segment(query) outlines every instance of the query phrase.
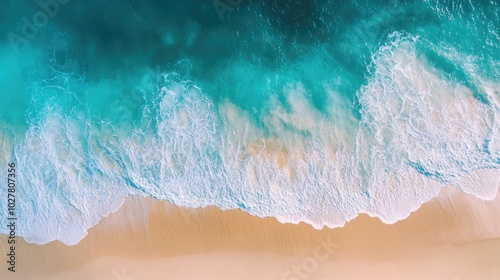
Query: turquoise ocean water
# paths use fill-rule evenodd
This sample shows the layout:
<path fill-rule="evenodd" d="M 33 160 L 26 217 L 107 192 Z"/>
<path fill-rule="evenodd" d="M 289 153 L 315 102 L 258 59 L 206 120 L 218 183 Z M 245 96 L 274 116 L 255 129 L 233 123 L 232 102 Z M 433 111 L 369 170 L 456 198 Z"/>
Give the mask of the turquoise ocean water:
<path fill-rule="evenodd" d="M 436 196 L 443 186 L 453 186 L 484 199 L 495 197 L 500 181 L 500 9 L 499 1 L 397 1 L 262 0 L 224 1 L 97 0 L 9 1 L 0 12 L 0 101 L 0 166 L 13 162 L 17 164 L 19 233 L 30 242 L 44 243 L 57 239 L 75 245 L 102 217 L 119 208 L 128 195 L 148 196 L 190 207 L 217 206 L 223 209 L 238 208 L 257 216 L 273 216 L 284 222 L 306 221 L 317 227 L 340 226 L 360 213 L 367 213 L 389 223 L 403 219 L 425 202 Z M 1 188 L 0 197 L 7 197 L 7 188 Z M 6 209 L 1 209 L 0 219 L 7 217 Z M 6 182 L 6 172 L 0 174 L 0 181 Z"/>

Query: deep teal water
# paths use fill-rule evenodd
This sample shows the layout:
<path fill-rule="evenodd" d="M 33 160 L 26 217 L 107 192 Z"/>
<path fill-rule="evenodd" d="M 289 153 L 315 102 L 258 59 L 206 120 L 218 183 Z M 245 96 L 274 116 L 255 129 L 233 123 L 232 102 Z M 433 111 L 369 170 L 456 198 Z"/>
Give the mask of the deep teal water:
<path fill-rule="evenodd" d="M 39 115 L 48 100 L 54 99 L 56 104 L 67 110 L 74 108 L 88 112 L 95 120 L 110 119 L 117 122 L 138 120 L 142 97 L 136 91 L 144 90 L 141 84 L 147 74 L 154 80 L 159 71 L 174 71 L 201 84 L 205 93 L 216 102 L 227 99 L 258 117 L 272 94 L 282 101 L 282 86 L 299 81 L 307 88 L 310 101 L 321 111 L 327 104 L 322 84 L 326 83 L 345 97 L 352 108 L 352 114 L 359 118 L 359 106 L 355 93 L 366 83 L 372 54 L 386 42 L 389 34 L 395 31 L 404 32 L 420 38 L 418 52 L 447 77 L 474 88 L 460 60 L 466 55 L 476 58 L 473 62 L 481 76 L 493 80 L 498 78 L 498 4 L 494 1 L 483 1 L 478 4 L 472 4 L 465 1 L 426 1 L 419 3 L 400 1 L 284 1 L 244 1 L 233 10 L 224 12 L 225 21 L 221 21 L 212 3 L 185 0 L 182 4 L 160 1 L 121 1 L 101 3 L 101 1 L 73 1 L 61 6 L 58 13 L 40 28 L 36 36 L 25 44 L 20 44 L 16 53 L 7 35 L 2 38 L 2 101 L 1 120 L 17 127 L 30 122 L 28 116 Z M 30 18 L 42 8 L 28 1 L 10 1 L 2 19 L 2 33 L 22 35 L 15 26 L 22 25 L 22 17 Z M 113 101 L 122 105 L 126 116 L 118 116 L 108 110 Z M 456 51 L 455 57 L 446 57 L 438 53 L 453 47 Z M 31 98 L 37 101 L 27 104 Z"/>

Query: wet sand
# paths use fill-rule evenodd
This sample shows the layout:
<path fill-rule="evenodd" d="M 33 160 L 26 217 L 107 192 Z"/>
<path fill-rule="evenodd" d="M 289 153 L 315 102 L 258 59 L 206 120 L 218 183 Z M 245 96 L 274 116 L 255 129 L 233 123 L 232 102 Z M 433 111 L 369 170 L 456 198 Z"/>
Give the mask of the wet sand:
<path fill-rule="evenodd" d="M 447 188 L 435 199 L 425 204 L 405 220 L 389 225 L 363 214 L 348 223 L 342 228 L 317 230 L 306 224 L 282 224 L 273 218 L 259 218 L 238 210 L 223 211 L 213 207 L 202 209 L 186 209 L 148 198 L 130 197 L 119 211 L 110 215 L 89 231 L 88 236 L 75 246 L 67 246 L 58 241 L 43 245 L 30 244 L 18 239 L 18 264 L 16 273 L 7 272 L 5 263 L 0 272 L 1 279 L 164 279 L 442 279 L 500 279 L 500 200 L 499 196 L 493 201 L 485 201 Z M 0 249 L 2 256 L 6 254 L 6 238 L 2 235 Z"/>

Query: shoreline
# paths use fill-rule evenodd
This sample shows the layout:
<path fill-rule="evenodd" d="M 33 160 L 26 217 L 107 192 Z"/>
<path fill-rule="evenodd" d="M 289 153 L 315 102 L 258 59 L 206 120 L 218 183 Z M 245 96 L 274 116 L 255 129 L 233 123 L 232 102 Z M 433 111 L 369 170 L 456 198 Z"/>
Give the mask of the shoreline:
<path fill-rule="evenodd" d="M 240 210 L 221 210 L 214 207 L 199 209 L 183 208 L 149 198 L 129 197 L 121 208 L 100 221 L 81 242 L 73 246 L 67 246 L 58 241 L 42 245 L 26 243 L 22 238 L 18 238 L 18 251 L 19 269 L 14 276 L 2 268 L 0 275 L 4 279 L 63 279 L 56 275 L 71 273 L 73 279 L 101 271 L 106 274 L 104 260 L 112 259 L 116 266 L 121 263 L 133 263 L 160 268 L 162 264 L 167 267 L 181 259 L 187 267 L 189 263 L 204 262 L 201 256 L 224 255 L 213 260 L 236 261 L 234 268 L 227 268 L 235 273 L 241 272 L 241 265 L 251 258 L 257 266 L 260 256 L 268 257 L 270 263 L 280 267 L 294 259 L 296 263 L 312 257 L 318 264 L 319 270 L 330 267 L 319 263 L 344 264 L 354 269 L 361 262 L 367 267 L 398 263 L 399 259 L 406 260 L 417 259 L 424 255 L 446 262 L 456 255 L 469 250 L 479 259 L 489 254 L 500 260 L 500 200 L 499 196 L 492 201 L 485 201 L 449 188 L 443 190 L 439 197 L 423 205 L 406 219 L 393 224 L 384 224 L 378 219 L 362 214 L 341 228 L 317 230 L 305 223 L 293 224 L 283 224 L 274 218 L 258 218 Z M 284 271 L 280 268 L 269 268 L 267 279 L 276 279 L 276 273 Z M 0 237 L 0 254 L 5 255 L 5 236 Z M 112 276 L 93 275 L 96 277 L 80 279 L 111 279 Z M 205 270 L 217 267 L 209 264 L 212 258 L 207 258 Z M 329 244 L 326 249 L 316 249 L 322 244 Z M 477 264 L 471 263 L 470 270 L 477 269 Z M 498 248 L 493 252 L 488 252 L 483 249 Z M 382 269 L 385 273 L 391 270 L 390 266 Z M 320 262 L 327 252 L 328 258 Z M 408 262 L 396 267 L 406 267 Z M 307 279 L 322 279 L 315 276 Z M 165 270 L 168 274 L 176 272 Z"/>

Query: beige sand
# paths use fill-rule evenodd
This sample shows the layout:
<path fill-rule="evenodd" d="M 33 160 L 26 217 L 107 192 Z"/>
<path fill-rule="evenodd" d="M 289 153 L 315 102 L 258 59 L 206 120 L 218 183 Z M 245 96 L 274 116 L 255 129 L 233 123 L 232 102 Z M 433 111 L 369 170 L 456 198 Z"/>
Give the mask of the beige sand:
<path fill-rule="evenodd" d="M 500 209 L 500 197 L 489 203 L 455 191 L 446 190 L 436 199 L 424 205 L 408 218 L 393 225 L 383 224 L 377 219 L 362 214 L 342 228 L 317 230 L 306 224 L 282 224 L 273 218 L 257 218 L 238 210 L 223 211 L 213 208 L 191 210 L 144 198 L 130 198 L 119 211 L 102 220 L 78 245 L 69 247 L 56 241 L 42 246 L 21 242 L 18 251 L 18 273 L 7 273 L 5 265 L 1 266 L 0 279 L 114 279 L 118 280 L 175 279 L 442 279 L 500 279 L 500 238 Z M 5 257 L 6 243 L 2 236 L 0 252 Z"/>

